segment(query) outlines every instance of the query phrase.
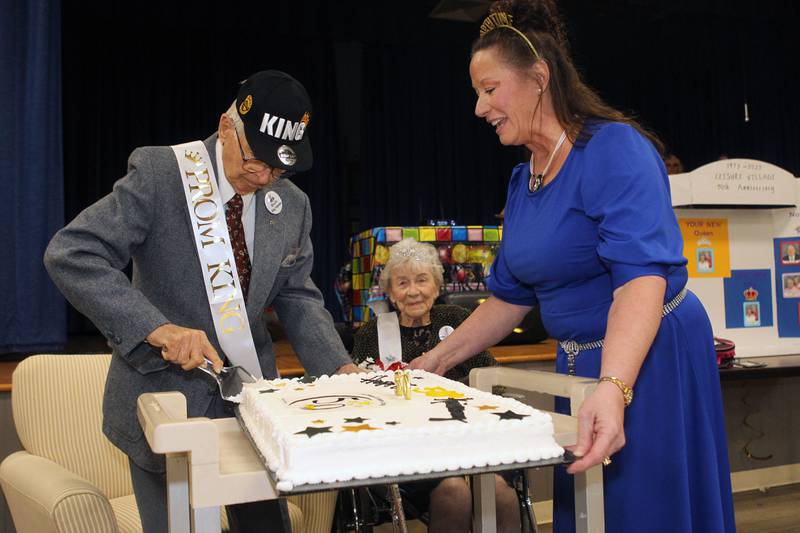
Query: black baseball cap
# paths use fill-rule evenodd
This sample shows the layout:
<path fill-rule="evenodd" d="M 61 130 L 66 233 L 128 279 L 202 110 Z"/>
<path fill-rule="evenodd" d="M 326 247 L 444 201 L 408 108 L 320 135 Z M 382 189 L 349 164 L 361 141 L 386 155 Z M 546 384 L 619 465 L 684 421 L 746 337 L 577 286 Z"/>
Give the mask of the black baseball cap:
<path fill-rule="evenodd" d="M 277 70 L 266 70 L 254 74 L 241 83 L 236 101 L 237 112 L 243 123 L 245 135 L 255 157 L 273 167 L 295 172 L 308 170 L 313 164 L 312 150 L 308 136 L 308 128 L 312 111 L 310 99 L 306 90 L 297 80 L 288 74 Z"/>

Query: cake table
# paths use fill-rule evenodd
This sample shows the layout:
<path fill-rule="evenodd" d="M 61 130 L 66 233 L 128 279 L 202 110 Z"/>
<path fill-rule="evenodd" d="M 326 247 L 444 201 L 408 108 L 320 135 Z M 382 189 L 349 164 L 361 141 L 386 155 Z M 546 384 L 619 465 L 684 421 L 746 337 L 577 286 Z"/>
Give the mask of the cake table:
<path fill-rule="evenodd" d="M 154 452 L 166 454 L 169 516 L 169 532 L 174 533 L 218 533 L 220 529 L 220 506 L 275 498 L 298 493 L 410 481 L 419 479 L 463 475 L 473 475 L 474 511 L 473 532 L 490 533 L 495 531 L 494 513 L 494 472 L 506 469 L 536 467 L 563 463 L 562 457 L 551 460 L 419 475 L 353 481 L 320 485 L 299 485 L 290 492 L 279 492 L 272 477 L 235 418 L 210 420 L 206 418 L 187 418 L 185 397 L 179 392 L 145 393 L 138 399 L 138 415 L 148 442 Z M 596 381 L 553 373 L 496 367 L 473 369 L 470 375 L 470 385 L 478 389 L 491 391 L 493 385 L 498 385 L 571 398 L 573 413 L 595 385 Z M 575 477 L 576 523 L 578 532 L 602 532 L 604 523 L 602 473 L 599 466 Z M 576 442 L 577 418 L 552 413 L 556 440 L 562 447 Z"/>

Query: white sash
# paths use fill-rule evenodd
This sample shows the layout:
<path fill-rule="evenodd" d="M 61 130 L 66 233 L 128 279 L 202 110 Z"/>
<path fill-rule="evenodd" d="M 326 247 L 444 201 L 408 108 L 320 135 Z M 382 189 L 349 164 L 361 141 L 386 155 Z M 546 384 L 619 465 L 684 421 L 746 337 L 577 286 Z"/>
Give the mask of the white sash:
<path fill-rule="evenodd" d="M 200 141 L 172 146 L 179 166 L 193 233 L 201 266 L 213 322 L 221 348 L 232 364 L 240 366 L 258 378 L 263 377 L 254 344 L 229 236 L 224 209 L 213 167 L 206 146 Z"/>
<path fill-rule="evenodd" d="M 402 362 L 402 353 L 400 327 L 398 317 L 395 312 L 380 313 L 377 317 L 377 326 L 379 350 L 379 357 L 385 369 L 396 362 Z"/>

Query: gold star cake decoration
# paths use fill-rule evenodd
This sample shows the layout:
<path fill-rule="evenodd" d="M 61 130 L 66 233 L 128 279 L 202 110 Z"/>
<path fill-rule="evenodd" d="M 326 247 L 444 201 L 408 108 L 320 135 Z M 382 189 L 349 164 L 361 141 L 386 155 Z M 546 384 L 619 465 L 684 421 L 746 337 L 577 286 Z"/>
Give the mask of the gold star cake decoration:
<path fill-rule="evenodd" d="M 426 387 L 422 389 L 417 388 L 412 391 L 419 393 L 426 395 L 424 396 L 439 398 L 450 398 L 459 399 L 464 398 L 464 394 L 454 391 L 446 389 L 440 386 L 434 387 Z"/>
<path fill-rule="evenodd" d="M 358 432 L 364 430 L 372 431 L 373 430 L 378 430 L 382 428 L 371 427 L 370 424 L 367 423 L 354 426 L 342 426 L 343 431 L 352 432 Z"/>

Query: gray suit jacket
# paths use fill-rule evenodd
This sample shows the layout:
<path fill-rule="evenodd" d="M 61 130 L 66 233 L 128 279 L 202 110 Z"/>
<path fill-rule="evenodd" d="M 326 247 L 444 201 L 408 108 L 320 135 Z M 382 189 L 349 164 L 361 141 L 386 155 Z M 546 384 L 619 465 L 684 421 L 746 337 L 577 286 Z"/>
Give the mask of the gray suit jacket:
<path fill-rule="evenodd" d="M 179 391 L 186 395 L 189 416 L 203 416 L 218 388 L 208 376 L 198 371 L 187 372 L 162 360 L 160 352 L 143 342 L 147 335 L 165 322 L 203 330 L 222 356 L 212 321 L 176 158 L 170 147 L 137 147 L 128 160 L 128 174 L 115 184 L 112 192 L 79 214 L 74 220 L 54 236 L 43 258 L 48 271 L 64 295 L 77 309 L 91 319 L 108 340 L 114 354 L 107 378 L 103 409 L 105 435 L 137 464 L 150 471 L 164 471 L 163 457 L 154 455 L 147 444 L 136 415 L 136 400 L 142 392 Z M 321 294 L 310 279 L 314 256 L 310 239 L 311 211 L 307 196 L 289 180 L 281 180 L 271 187 L 283 200 L 283 210 L 275 216 L 267 211 L 264 202 L 265 189 L 256 193 L 256 216 L 251 278 L 247 302 L 247 313 L 264 377 L 278 376 L 272 342 L 262 320 L 263 308 L 273 305 L 306 371 L 312 375 L 330 374 L 350 360 L 323 305 Z M 215 146 L 217 135 L 204 140 L 216 171 Z M 131 282 L 122 271 L 131 260 L 133 267 Z"/>

